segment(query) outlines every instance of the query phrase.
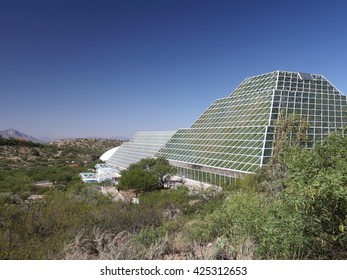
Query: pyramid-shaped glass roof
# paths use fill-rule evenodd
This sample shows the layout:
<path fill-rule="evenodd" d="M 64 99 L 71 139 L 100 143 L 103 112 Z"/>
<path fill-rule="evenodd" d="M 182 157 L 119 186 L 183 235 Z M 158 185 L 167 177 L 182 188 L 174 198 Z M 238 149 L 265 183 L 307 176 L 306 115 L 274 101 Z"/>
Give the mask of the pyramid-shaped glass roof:
<path fill-rule="evenodd" d="M 274 136 L 274 125 L 281 111 L 287 115 L 295 114 L 308 120 L 310 127 L 308 132 L 311 141 L 321 141 L 325 135 L 347 124 L 346 113 L 346 97 L 325 78 L 320 75 L 295 72 L 277 71 L 245 79 L 230 96 L 215 101 L 197 120 L 190 128 L 178 130 L 157 155 L 166 157 L 172 164 L 180 168 L 192 170 L 193 174 L 205 172 L 234 177 L 241 177 L 247 173 L 253 173 L 258 167 L 263 165 L 271 155 Z"/>

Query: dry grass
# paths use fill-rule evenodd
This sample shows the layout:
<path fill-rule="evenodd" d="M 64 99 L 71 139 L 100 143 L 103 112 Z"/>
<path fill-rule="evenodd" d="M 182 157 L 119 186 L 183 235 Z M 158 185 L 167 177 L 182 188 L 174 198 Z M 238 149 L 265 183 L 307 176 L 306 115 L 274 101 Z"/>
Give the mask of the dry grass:
<path fill-rule="evenodd" d="M 95 227 L 92 238 L 85 237 L 86 233 L 82 231 L 77 235 L 72 243 L 66 246 L 62 254 L 61 258 L 67 260 L 86 260 L 95 259 L 106 260 L 108 259 L 117 260 L 146 259 L 162 259 L 167 250 L 168 238 L 166 235 L 148 248 L 131 238 L 134 236 L 125 230 L 115 235 L 109 232 L 105 232 L 101 233 L 99 229 Z"/>
<path fill-rule="evenodd" d="M 74 241 L 71 244 L 67 245 L 63 253 L 62 259 L 72 260 L 75 259 L 81 260 L 90 259 L 127 259 L 128 256 L 125 253 L 124 247 L 127 246 L 132 235 L 128 231 L 123 231 L 117 234 L 116 235 L 108 232 L 101 233 L 98 228 L 94 228 L 92 238 L 87 238 L 84 229 L 76 236 Z M 128 246 L 129 252 L 130 252 L 133 246 Z"/>
<path fill-rule="evenodd" d="M 126 231 L 115 234 L 108 232 L 101 233 L 99 229 L 95 228 L 91 238 L 86 237 L 85 231 L 82 231 L 76 236 L 74 241 L 66 247 L 62 254 L 61 258 L 67 260 L 133 260 L 137 259 L 148 260 L 224 260 L 246 260 L 253 259 L 254 255 L 254 242 L 249 236 L 243 242 L 239 242 L 235 245 L 230 243 L 227 239 L 220 237 L 212 242 L 205 244 L 201 244 L 195 241 L 191 242 L 186 242 L 181 232 L 173 236 L 166 235 L 160 238 L 148 248 L 142 244 L 135 240 L 134 235 Z"/>

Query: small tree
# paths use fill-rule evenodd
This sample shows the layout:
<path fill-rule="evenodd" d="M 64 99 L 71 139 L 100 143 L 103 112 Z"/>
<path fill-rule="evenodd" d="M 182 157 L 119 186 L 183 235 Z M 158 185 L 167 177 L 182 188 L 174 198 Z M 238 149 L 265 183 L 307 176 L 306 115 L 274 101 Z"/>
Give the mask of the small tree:
<path fill-rule="evenodd" d="M 149 171 L 138 168 L 134 168 L 130 170 L 126 170 L 122 172 L 119 184 L 120 188 L 121 189 L 125 190 L 130 189 L 134 189 L 139 192 L 151 191 L 157 188 L 158 183 L 157 182 L 157 177 L 155 176 L 151 173 Z"/>
<path fill-rule="evenodd" d="M 147 158 L 143 159 L 136 163 L 130 165 L 128 169 L 122 172 L 119 184 L 121 189 L 136 189 L 140 191 L 149 191 L 161 188 L 164 188 L 166 183 L 170 180 L 171 176 L 176 172 L 176 169 L 172 166 L 169 163 L 164 157 L 155 158 Z"/>
<path fill-rule="evenodd" d="M 156 162 L 152 169 L 153 174 L 157 176 L 158 179 L 159 177 L 159 186 L 162 188 L 164 188 L 166 183 L 168 183 L 172 175 L 176 173 L 176 171 L 175 167 L 171 166 L 168 161 L 168 160 L 162 157 L 158 157 L 156 160 Z"/>
<path fill-rule="evenodd" d="M 176 171 L 175 167 L 171 166 L 168 161 L 164 158 L 163 157 L 159 157 L 155 159 L 153 158 L 146 158 L 142 159 L 137 163 L 133 164 L 129 166 L 129 170 L 135 169 L 139 168 L 150 172 L 152 174 L 158 178 L 158 184 L 160 188 L 164 188 L 166 183 L 170 180 L 171 176 L 176 173 Z"/>

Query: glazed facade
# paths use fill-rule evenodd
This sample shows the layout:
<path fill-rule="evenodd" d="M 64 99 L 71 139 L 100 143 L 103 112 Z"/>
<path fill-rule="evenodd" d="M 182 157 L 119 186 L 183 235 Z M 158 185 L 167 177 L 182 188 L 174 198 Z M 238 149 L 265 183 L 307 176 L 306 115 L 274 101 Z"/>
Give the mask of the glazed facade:
<path fill-rule="evenodd" d="M 198 119 L 190 128 L 178 130 L 155 156 L 164 156 L 177 168 L 179 175 L 197 181 L 219 185 L 226 184 L 235 178 L 243 177 L 245 174 L 252 173 L 267 162 L 273 151 L 275 125 L 280 115 L 288 116 L 293 114 L 308 122 L 309 127 L 307 133 L 309 141 L 308 149 L 312 143 L 322 141 L 326 135 L 347 125 L 347 110 L 346 97 L 325 78 L 321 75 L 293 72 L 277 71 L 245 79 L 230 96 L 215 101 Z"/>
<path fill-rule="evenodd" d="M 127 142 L 124 142 L 113 154 L 110 158 L 106 160 L 109 165 L 120 170 L 127 169 L 130 164 L 135 163 L 139 161 L 143 158 L 154 157 L 155 155 L 166 143 L 173 135 L 176 131 L 141 131 L 136 133 L 132 139 Z"/>

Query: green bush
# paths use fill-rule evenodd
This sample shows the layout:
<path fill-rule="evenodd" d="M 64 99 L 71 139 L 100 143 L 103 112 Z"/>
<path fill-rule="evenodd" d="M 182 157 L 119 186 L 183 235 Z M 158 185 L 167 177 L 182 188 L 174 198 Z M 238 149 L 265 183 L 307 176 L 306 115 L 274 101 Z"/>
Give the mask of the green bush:
<path fill-rule="evenodd" d="M 259 230 L 260 230 L 263 222 L 265 209 L 266 209 L 266 204 L 262 197 L 255 193 L 248 193 L 240 191 L 232 194 L 228 197 L 222 205 L 200 222 L 196 222 L 187 232 L 192 240 L 197 240 L 203 243 L 205 242 L 209 242 L 221 236 L 225 237 L 232 242 L 238 243 L 242 239 L 250 236 L 251 237 L 256 238 Z"/>
<path fill-rule="evenodd" d="M 158 178 L 147 170 L 137 168 L 135 169 L 127 170 L 122 172 L 122 175 L 120 179 L 118 187 L 122 190 L 133 189 L 139 192 L 143 192 L 150 191 L 157 189 L 158 189 Z"/>
<path fill-rule="evenodd" d="M 301 151 L 294 157 L 288 157 L 288 176 L 285 181 L 286 188 L 272 206 L 272 217 L 264 225 L 258 249 L 259 256 L 263 258 L 289 259 L 298 258 L 321 259 L 346 259 L 347 255 L 347 161 L 346 153 L 347 145 L 347 138 L 333 133 L 321 146 L 317 146 L 310 151 Z"/>
<path fill-rule="evenodd" d="M 168 161 L 162 157 L 154 159 L 155 158 L 146 158 L 142 159 L 138 162 L 130 165 L 127 170 L 122 171 L 120 180 L 119 184 L 120 188 L 125 189 L 134 189 L 140 192 L 150 191 L 162 188 L 164 188 L 166 184 L 169 180 L 172 174 L 176 173 L 176 169 L 170 165 Z"/>

